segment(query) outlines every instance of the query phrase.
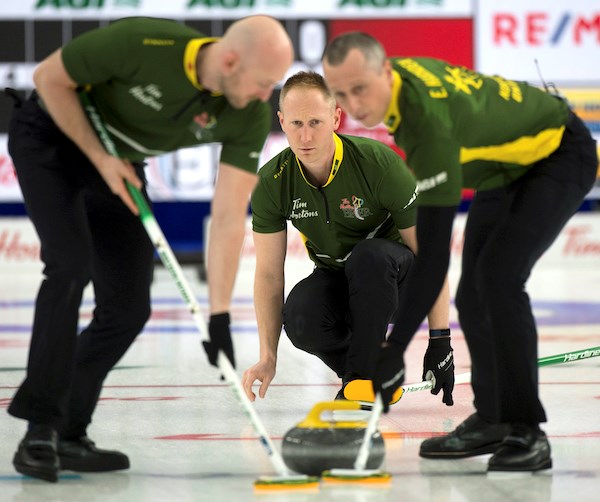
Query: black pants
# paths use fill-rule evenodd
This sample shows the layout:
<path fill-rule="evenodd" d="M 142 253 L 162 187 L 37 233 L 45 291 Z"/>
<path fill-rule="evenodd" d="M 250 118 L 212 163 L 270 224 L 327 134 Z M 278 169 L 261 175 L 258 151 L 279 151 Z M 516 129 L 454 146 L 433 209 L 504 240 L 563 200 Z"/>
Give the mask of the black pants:
<path fill-rule="evenodd" d="M 358 377 L 371 378 L 379 347 L 385 338 L 388 325 L 397 308 L 400 289 L 414 259 L 413 253 L 404 245 L 384 239 L 372 239 L 359 242 L 354 248 L 342 271 L 337 272 L 316 268 L 312 274 L 295 285 L 285 303 L 283 311 L 284 328 L 293 345 L 300 349 L 317 356 L 341 378 L 345 380 Z"/>
<path fill-rule="evenodd" d="M 109 371 L 120 359 L 142 329 L 150 314 L 150 290 L 153 262 L 153 248 L 139 220 L 109 189 L 94 167 L 81 152 L 55 125 L 48 115 L 41 109 L 33 96 L 14 111 L 9 130 L 9 151 L 14 163 L 27 210 L 41 242 L 41 257 L 44 263 L 44 277 L 37 296 L 26 378 L 16 393 L 8 410 L 11 415 L 37 423 L 50 424 L 58 428 L 63 436 L 73 437 L 84 434 L 97 402 L 103 381 Z M 92 321 L 78 337 L 79 310 L 84 288 L 91 279 L 94 287 L 95 305 Z M 140 164 L 136 169 L 143 180 L 143 170 Z"/>
<path fill-rule="evenodd" d="M 550 246 L 568 220 L 577 210 L 594 183 L 598 163 L 595 144 L 585 126 L 576 116 L 572 115 L 560 147 L 555 153 L 535 165 L 528 173 L 505 188 L 477 193 L 469 210 L 462 257 L 462 274 L 456 297 L 459 318 L 471 355 L 474 404 L 480 416 L 488 421 L 535 424 L 546 421 L 546 416 L 538 395 L 537 330 L 525 285 L 536 262 Z"/>

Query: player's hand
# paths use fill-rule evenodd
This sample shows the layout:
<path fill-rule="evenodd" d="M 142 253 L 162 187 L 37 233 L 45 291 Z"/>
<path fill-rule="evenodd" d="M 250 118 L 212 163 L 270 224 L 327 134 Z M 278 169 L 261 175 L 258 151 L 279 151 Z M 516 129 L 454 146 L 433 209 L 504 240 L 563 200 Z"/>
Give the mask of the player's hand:
<path fill-rule="evenodd" d="M 452 394 L 455 382 L 454 371 L 453 351 L 450 342 L 450 337 L 437 337 L 435 338 L 430 338 L 428 347 L 424 357 L 423 370 L 423 380 L 430 380 L 432 384 L 431 394 L 437 395 L 443 389 L 443 396 L 442 401 L 448 406 L 453 406 L 453 401 Z"/>
<path fill-rule="evenodd" d="M 229 313 L 223 313 L 221 314 L 211 315 L 209 321 L 208 328 L 210 340 L 202 342 L 210 364 L 218 368 L 218 355 L 219 351 L 223 351 L 235 369 L 235 363 L 233 343 L 231 338 L 230 327 L 230 318 Z"/>
<path fill-rule="evenodd" d="M 403 352 L 399 346 L 392 342 L 388 341 L 383 343 L 381 348 L 379 354 L 373 377 L 373 386 L 374 394 L 380 393 L 383 404 L 383 413 L 389 412 L 389 404 L 396 390 L 401 386 L 404 381 L 405 371 L 403 356 Z"/>
<path fill-rule="evenodd" d="M 139 211 L 126 186 L 126 181 L 130 183 L 140 191 L 142 188 L 142 183 L 130 162 L 118 158 L 110 155 L 106 155 L 101 162 L 96 164 L 97 169 L 113 194 L 117 195 L 134 214 L 138 215 Z"/>
<path fill-rule="evenodd" d="M 252 390 L 252 386 L 256 380 L 261 382 L 258 395 L 263 399 L 266 395 L 267 390 L 275 375 L 275 362 L 267 362 L 259 361 L 259 362 L 245 371 L 242 378 L 242 384 L 245 392 L 250 401 L 255 401 L 256 396 Z"/>

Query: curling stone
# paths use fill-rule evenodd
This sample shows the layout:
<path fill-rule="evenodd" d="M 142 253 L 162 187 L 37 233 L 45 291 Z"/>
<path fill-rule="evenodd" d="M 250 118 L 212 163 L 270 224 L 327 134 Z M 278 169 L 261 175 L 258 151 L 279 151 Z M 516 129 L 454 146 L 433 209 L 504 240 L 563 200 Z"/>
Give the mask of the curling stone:
<path fill-rule="evenodd" d="M 360 410 L 360 404 L 352 401 L 339 400 L 317 403 L 303 420 L 285 434 L 282 443 L 282 456 L 286 464 L 291 470 L 311 476 L 318 476 L 324 471 L 334 469 L 349 469 L 353 468 L 361 445 L 363 441 L 367 422 L 363 421 L 332 421 L 322 420 L 321 415 L 325 412 L 333 412 L 337 410 Z M 385 455 L 385 448 L 383 438 L 378 430 L 373 436 L 370 450 L 366 465 L 366 469 L 376 469 L 380 467 Z"/>

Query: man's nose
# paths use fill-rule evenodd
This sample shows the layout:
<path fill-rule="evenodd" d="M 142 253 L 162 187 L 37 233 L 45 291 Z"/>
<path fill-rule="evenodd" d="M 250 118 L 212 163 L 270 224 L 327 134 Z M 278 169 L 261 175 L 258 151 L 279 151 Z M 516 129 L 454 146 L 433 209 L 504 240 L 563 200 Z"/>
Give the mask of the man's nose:
<path fill-rule="evenodd" d="M 312 132 L 308 126 L 303 126 L 301 130 L 301 140 L 304 144 L 305 143 L 309 142 L 312 138 Z"/>
<path fill-rule="evenodd" d="M 358 114 L 360 106 L 360 99 L 357 97 L 349 96 L 346 101 L 348 114 L 354 117 Z"/>

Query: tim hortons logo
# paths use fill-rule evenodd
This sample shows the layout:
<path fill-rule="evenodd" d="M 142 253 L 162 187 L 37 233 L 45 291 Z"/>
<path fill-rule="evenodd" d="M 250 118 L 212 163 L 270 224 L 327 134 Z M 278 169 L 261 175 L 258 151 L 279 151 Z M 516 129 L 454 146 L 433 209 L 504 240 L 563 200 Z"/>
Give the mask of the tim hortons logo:
<path fill-rule="evenodd" d="M 565 227 L 564 232 L 566 241 L 562 251 L 564 256 L 600 256 L 600 241 L 595 241 L 590 239 L 592 236 L 592 229 L 590 225 L 580 225 L 578 226 Z"/>
<path fill-rule="evenodd" d="M 0 232 L 0 261 L 14 261 L 18 262 L 33 261 L 38 261 L 40 257 L 40 248 L 39 243 L 24 242 L 22 239 L 21 232 L 17 230 L 13 231 L 6 229 Z"/>

